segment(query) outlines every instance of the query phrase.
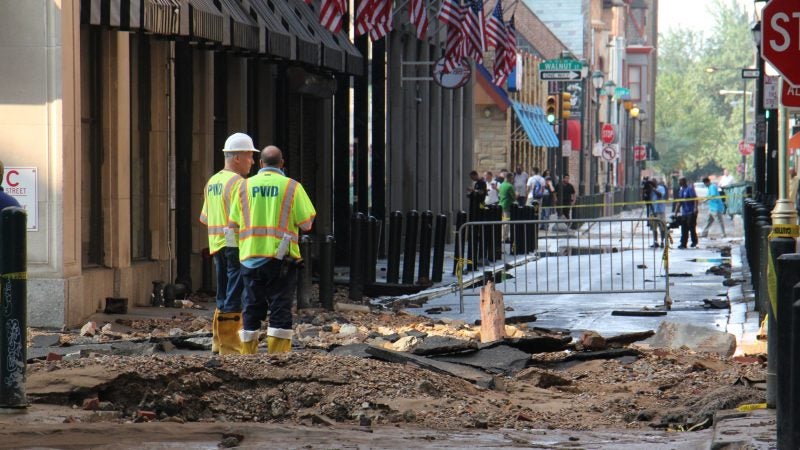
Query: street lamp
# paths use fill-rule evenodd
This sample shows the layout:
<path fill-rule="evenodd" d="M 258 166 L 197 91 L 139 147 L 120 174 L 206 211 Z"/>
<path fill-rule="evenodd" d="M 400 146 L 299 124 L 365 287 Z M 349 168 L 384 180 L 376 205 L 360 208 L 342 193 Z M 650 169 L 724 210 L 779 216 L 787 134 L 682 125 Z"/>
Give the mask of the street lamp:
<path fill-rule="evenodd" d="M 613 80 L 609 80 L 605 82 L 604 87 L 606 92 L 607 100 L 607 123 L 611 123 L 612 109 L 612 101 L 615 91 L 616 85 Z M 610 161 L 606 163 L 606 193 L 610 192 L 611 178 L 612 163 Z M 599 109 L 598 112 L 599 115 Z"/>
<path fill-rule="evenodd" d="M 592 73 L 591 81 L 596 93 L 596 103 L 595 126 L 595 134 L 596 142 L 600 142 L 600 96 L 604 83 L 604 76 L 602 71 L 597 70 Z M 590 160 L 590 187 L 591 193 L 595 193 L 599 191 L 597 184 L 597 158 L 593 156 Z"/>

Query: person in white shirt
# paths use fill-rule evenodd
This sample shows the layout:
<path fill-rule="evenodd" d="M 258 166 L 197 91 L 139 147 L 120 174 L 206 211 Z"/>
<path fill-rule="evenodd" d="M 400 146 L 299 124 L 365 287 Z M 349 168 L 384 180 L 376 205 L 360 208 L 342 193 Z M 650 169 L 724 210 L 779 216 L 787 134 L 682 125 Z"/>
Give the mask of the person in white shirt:
<path fill-rule="evenodd" d="M 524 172 L 521 166 L 517 166 L 514 177 L 514 188 L 517 195 L 516 199 L 519 206 L 525 206 L 526 197 L 525 195 L 527 183 L 529 176 L 526 172 Z"/>
<path fill-rule="evenodd" d="M 486 171 L 484 174 L 484 179 L 487 184 L 487 196 L 485 204 L 490 205 L 499 204 L 499 194 L 498 189 L 500 184 L 495 180 L 491 171 Z"/>
<path fill-rule="evenodd" d="M 728 170 L 724 168 L 723 173 L 723 174 L 720 178 L 718 184 L 719 188 L 723 189 L 728 186 L 734 182 L 734 178 L 730 175 Z"/>
<path fill-rule="evenodd" d="M 541 199 L 545 188 L 545 180 L 539 173 L 539 168 L 535 166 L 532 170 L 532 175 L 528 178 L 524 192 L 526 192 L 527 204 L 531 204 L 535 201 L 541 203 Z"/>

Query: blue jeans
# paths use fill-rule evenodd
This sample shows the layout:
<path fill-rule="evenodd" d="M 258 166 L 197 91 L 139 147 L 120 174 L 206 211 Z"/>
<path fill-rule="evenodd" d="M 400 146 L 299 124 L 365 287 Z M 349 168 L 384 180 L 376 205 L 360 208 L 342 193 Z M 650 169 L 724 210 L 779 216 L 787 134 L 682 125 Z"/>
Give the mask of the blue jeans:
<path fill-rule="evenodd" d="M 292 306 L 297 284 L 298 268 L 293 264 L 283 267 L 284 261 L 272 259 L 261 266 L 253 269 L 242 265 L 242 273 L 244 281 L 245 297 L 244 306 L 242 311 L 243 329 L 249 331 L 259 330 L 269 311 L 269 327 L 287 330 L 292 330 Z"/>
<path fill-rule="evenodd" d="M 236 247 L 225 247 L 213 255 L 216 269 L 217 283 L 216 306 L 219 311 L 224 313 L 239 312 L 242 310 L 243 282 L 241 275 L 241 268 L 239 260 L 239 249 Z"/>

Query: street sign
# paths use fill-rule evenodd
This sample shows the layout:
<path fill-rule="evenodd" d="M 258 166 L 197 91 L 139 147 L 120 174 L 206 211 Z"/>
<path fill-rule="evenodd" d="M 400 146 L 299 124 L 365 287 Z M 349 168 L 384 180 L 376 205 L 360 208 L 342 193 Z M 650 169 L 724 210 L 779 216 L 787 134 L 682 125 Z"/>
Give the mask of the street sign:
<path fill-rule="evenodd" d="M 785 81 L 782 83 L 781 102 L 782 105 L 788 108 L 800 108 L 800 86 L 793 85 Z"/>
<path fill-rule="evenodd" d="M 633 147 L 634 153 L 634 160 L 637 161 L 642 161 L 646 160 L 646 147 L 643 145 L 638 145 Z"/>
<path fill-rule="evenodd" d="M 602 142 L 598 141 L 593 145 L 592 152 L 592 156 L 599 157 L 601 158 L 604 145 Z"/>
<path fill-rule="evenodd" d="M 741 72 L 741 78 L 746 79 L 754 79 L 759 78 L 760 74 L 760 70 L 758 69 L 742 69 Z"/>
<path fill-rule="evenodd" d="M 753 153 L 754 149 L 754 145 L 746 143 L 747 142 L 739 140 L 739 143 L 738 148 L 741 155 L 746 156 L 747 156 Z"/>
<path fill-rule="evenodd" d="M 610 162 L 616 159 L 618 155 L 617 146 L 614 144 L 608 144 L 603 147 L 603 150 L 601 155 L 603 159 Z"/>
<path fill-rule="evenodd" d="M 777 109 L 779 105 L 778 96 L 779 98 L 779 91 L 778 87 L 779 81 L 779 77 L 775 76 L 765 76 L 763 90 L 764 95 L 763 100 L 763 105 L 764 109 Z"/>
<path fill-rule="evenodd" d="M 5 185 L 5 193 L 13 197 L 19 202 L 20 206 L 26 210 L 27 214 L 27 231 L 38 231 L 38 194 L 37 171 L 37 167 L 5 167 L 5 177 L 0 175 L 0 182 Z"/>
<path fill-rule="evenodd" d="M 601 138 L 603 143 L 608 144 L 612 143 L 616 140 L 616 136 L 615 125 L 607 123 L 602 125 L 601 132 Z"/>
<path fill-rule="evenodd" d="M 554 59 L 541 62 L 539 65 L 539 78 L 543 81 L 576 81 L 582 79 L 584 70 L 583 64 L 579 61 L 570 59 Z"/>
<path fill-rule="evenodd" d="M 562 141 L 562 157 L 568 157 L 571 155 L 572 149 L 572 143 L 570 140 L 566 139 Z"/>
<path fill-rule="evenodd" d="M 751 144 L 755 145 L 756 141 L 756 136 L 755 123 L 751 122 L 746 124 L 745 142 L 749 144 Z"/>
<path fill-rule="evenodd" d="M 625 98 L 630 96 L 630 91 L 628 88 L 622 87 L 616 87 L 614 91 L 614 98 L 616 99 Z"/>
<path fill-rule="evenodd" d="M 764 59 L 770 63 L 786 80 L 795 85 L 800 85 L 800 64 L 796 64 L 800 56 L 800 14 L 798 14 L 798 4 L 796 0 L 770 0 L 762 10 L 762 28 L 761 53 Z"/>

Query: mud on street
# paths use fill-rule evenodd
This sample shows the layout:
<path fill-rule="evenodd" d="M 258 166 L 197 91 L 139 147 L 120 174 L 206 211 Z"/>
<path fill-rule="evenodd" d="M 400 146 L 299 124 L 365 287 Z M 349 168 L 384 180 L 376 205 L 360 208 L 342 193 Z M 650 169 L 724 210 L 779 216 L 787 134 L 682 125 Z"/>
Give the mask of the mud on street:
<path fill-rule="evenodd" d="M 92 337 L 61 333 L 51 349 L 61 351 L 29 360 L 27 394 L 35 413 L 20 427 L 6 427 L 0 447 L 23 441 L 27 432 L 45 424 L 93 424 L 102 436 L 106 426 L 144 427 L 143 422 L 164 422 L 176 434 L 182 425 L 196 422 L 235 426 L 255 423 L 337 430 L 348 429 L 370 432 L 390 427 L 416 433 L 420 430 L 466 432 L 472 431 L 590 430 L 696 431 L 708 428 L 715 411 L 764 401 L 765 358 L 753 356 L 731 358 L 684 349 L 652 349 L 635 341 L 643 336 L 618 339 L 590 335 L 574 344 L 566 334 L 519 324 L 505 327 L 510 339 L 490 345 L 479 345 L 479 326 L 449 319 L 438 320 L 411 315 L 401 311 L 333 312 L 302 310 L 296 318 L 294 352 L 284 355 L 229 356 L 215 356 L 201 348 L 209 342 L 210 321 L 191 310 L 177 310 L 172 318 L 134 320 L 119 318 Z M 247 445 L 249 427 L 241 427 L 231 436 L 216 435 L 222 446 Z M 59 448 L 81 448 L 92 440 L 66 443 L 60 437 L 63 430 L 44 440 Z M 164 440 L 196 439 L 165 434 Z M 353 442 L 364 439 L 356 432 Z"/>

